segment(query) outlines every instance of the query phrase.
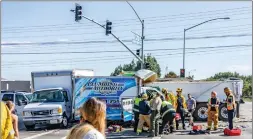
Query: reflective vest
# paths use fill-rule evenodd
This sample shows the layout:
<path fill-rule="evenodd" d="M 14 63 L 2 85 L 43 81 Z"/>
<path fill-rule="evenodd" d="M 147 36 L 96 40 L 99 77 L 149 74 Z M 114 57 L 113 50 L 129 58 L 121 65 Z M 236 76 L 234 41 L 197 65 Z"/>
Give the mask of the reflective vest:
<path fill-rule="evenodd" d="M 213 105 L 217 105 L 219 101 L 218 98 L 213 99 L 211 98 L 208 99 L 208 105 L 209 103 L 208 107 L 208 111 L 216 109 L 215 110 L 217 113 L 218 111 L 218 107 L 212 106 Z"/>
<path fill-rule="evenodd" d="M 11 113 L 5 104 L 6 103 L 1 102 L 1 114 L 0 112 L 1 116 L 1 139 L 14 139 L 14 133 L 13 126 L 12 122 Z"/>
<path fill-rule="evenodd" d="M 231 92 L 227 97 L 226 101 L 227 109 L 228 110 L 233 110 L 236 106 L 235 102 L 234 97 Z M 230 101 L 232 102 L 229 102 Z"/>
<path fill-rule="evenodd" d="M 176 112 L 173 106 L 170 102 L 166 101 L 164 101 L 162 102 L 161 111 L 160 111 L 163 118 L 168 112 Z"/>
<path fill-rule="evenodd" d="M 138 98 L 138 97 L 134 99 L 134 103 L 133 112 L 139 112 L 139 103 L 141 100 L 141 98 Z"/>

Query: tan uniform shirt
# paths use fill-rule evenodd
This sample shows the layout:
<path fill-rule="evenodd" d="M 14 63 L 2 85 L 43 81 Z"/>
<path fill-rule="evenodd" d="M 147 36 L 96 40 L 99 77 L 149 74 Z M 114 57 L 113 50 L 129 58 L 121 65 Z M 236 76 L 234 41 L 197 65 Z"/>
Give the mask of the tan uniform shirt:
<path fill-rule="evenodd" d="M 162 103 L 162 101 L 160 97 L 158 97 L 154 98 L 151 102 L 151 106 L 150 104 L 151 107 L 151 110 L 156 110 L 160 111 Z"/>

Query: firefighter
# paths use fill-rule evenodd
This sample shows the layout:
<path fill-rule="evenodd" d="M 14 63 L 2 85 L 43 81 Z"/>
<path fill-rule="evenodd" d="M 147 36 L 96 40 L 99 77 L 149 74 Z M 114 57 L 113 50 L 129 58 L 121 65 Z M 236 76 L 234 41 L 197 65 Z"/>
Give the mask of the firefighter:
<path fill-rule="evenodd" d="M 224 93 L 225 93 L 227 97 L 225 102 L 227 109 L 228 115 L 229 129 L 232 130 L 233 128 L 233 121 L 235 109 L 236 107 L 235 100 L 234 96 L 231 91 L 227 86 L 225 89 L 224 87 Z"/>
<path fill-rule="evenodd" d="M 162 91 L 163 95 L 164 93 L 165 99 L 166 101 L 170 102 L 173 106 L 174 108 L 175 106 L 175 98 L 173 92 L 169 92 L 166 88 L 163 88 Z"/>
<path fill-rule="evenodd" d="M 141 95 L 137 95 L 139 96 L 135 98 L 134 101 L 133 114 L 134 112 L 134 132 L 138 131 L 137 130 L 137 128 L 139 120 L 139 103 L 141 100 Z"/>
<path fill-rule="evenodd" d="M 185 110 L 187 109 L 186 105 L 186 101 L 183 95 L 182 94 L 182 90 L 181 88 L 177 88 L 176 93 L 177 91 L 177 94 L 175 104 L 176 112 L 179 113 L 180 116 L 182 121 L 182 126 L 185 131 Z M 176 129 L 177 131 L 179 126 L 179 122 L 177 119 L 176 121 Z"/>
<path fill-rule="evenodd" d="M 209 130 L 211 130 L 212 122 L 213 120 L 214 124 L 214 130 L 217 130 L 218 126 L 218 113 L 219 103 L 220 103 L 218 98 L 217 97 L 217 93 L 213 91 L 212 93 L 211 91 L 211 97 L 208 101 L 208 125 L 207 130 L 211 131 Z"/>
<path fill-rule="evenodd" d="M 167 101 L 163 101 L 162 104 L 160 112 L 161 114 L 162 120 L 162 124 L 159 131 L 159 134 L 163 134 L 162 133 L 166 124 L 169 124 L 169 129 L 171 134 L 172 133 L 174 128 L 173 121 L 175 119 L 176 111 L 171 103 Z"/>
<path fill-rule="evenodd" d="M 147 94 L 146 93 L 142 95 L 142 99 L 139 103 L 139 121 L 137 131 L 137 135 L 138 135 L 142 132 L 143 126 L 144 123 L 146 122 L 149 128 L 150 126 L 150 116 L 151 110 L 147 100 L 148 98 Z"/>

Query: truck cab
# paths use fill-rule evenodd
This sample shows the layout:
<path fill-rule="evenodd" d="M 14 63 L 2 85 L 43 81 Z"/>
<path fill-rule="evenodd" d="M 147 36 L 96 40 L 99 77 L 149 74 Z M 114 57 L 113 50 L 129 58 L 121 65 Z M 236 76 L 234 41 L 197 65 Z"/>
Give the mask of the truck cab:
<path fill-rule="evenodd" d="M 25 107 L 23 113 L 23 120 L 25 125 L 27 129 L 34 129 L 35 125 L 42 124 L 57 124 L 63 127 L 67 127 L 68 125 L 68 121 L 71 115 L 71 101 L 69 91 L 63 88 L 50 88 L 48 89 L 44 89 L 35 91 L 32 95 L 31 99 L 30 104 Z"/>

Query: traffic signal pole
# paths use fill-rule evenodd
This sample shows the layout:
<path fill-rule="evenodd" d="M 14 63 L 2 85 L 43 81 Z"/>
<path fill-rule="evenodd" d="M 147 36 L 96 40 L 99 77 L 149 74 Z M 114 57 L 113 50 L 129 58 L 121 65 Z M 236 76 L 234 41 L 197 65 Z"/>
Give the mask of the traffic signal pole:
<path fill-rule="evenodd" d="M 138 56 L 128 47 L 114 34 L 112 32 L 111 35 L 123 45 L 128 51 L 132 54 L 143 64 L 144 64 L 144 60 L 143 60 Z M 92 22 L 105 29 L 106 29 L 105 25 L 102 25 L 95 21 L 94 20 L 82 15 L 83 18 L 88 20 Z M 74 12 L 74 10 L 70 10 L 73 12 Z"/>

